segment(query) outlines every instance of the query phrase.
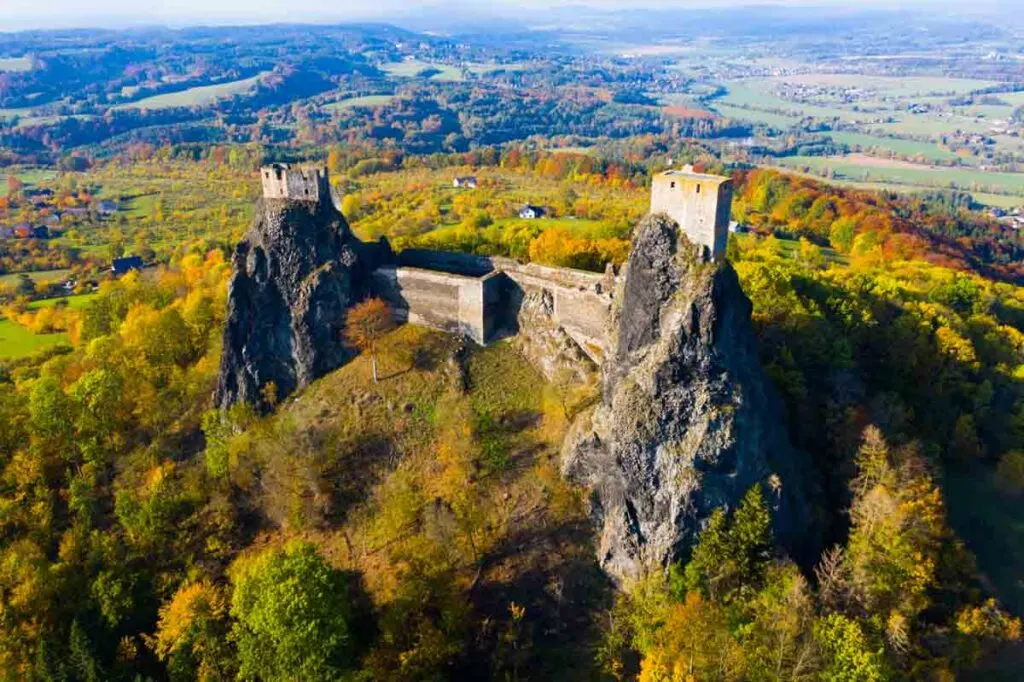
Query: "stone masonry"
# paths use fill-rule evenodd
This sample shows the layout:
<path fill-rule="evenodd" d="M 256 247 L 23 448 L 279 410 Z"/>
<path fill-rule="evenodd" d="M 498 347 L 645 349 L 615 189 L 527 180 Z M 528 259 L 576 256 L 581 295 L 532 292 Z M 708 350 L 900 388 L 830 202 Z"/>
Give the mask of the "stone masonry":
<path fill-rule="evenodd" d="M 670 170 L 655 176 L 652 183 L 651 214 L 663 213 L 676 222 L 694 244 L 704 247 L 704 256 L 716 261 L 724 258 L 727 243 L 732 193 L 731 180 L 724 177 L 694 172 L 692 166 L 687 165 L 681 170 Z"/>
<path fill-rule="evenodd" d="M 261 178 L 264 198 L 318 203 L 330 200 L 330 190 L 326 168 L 308 167 L 293 167 L 288 164 L 272 164 L 261 169 Z"/>
<path fill-rule="evenodd" d="M 462 334 L 481 344 L 519 333 L 524 320 L 519 313 L 524 301 L 542 301 L 547 320 L 592 360 L 600 365 L 608 345 L 607 332 L 618 275 L 611 267 L 603 274 L 519 262 L 508 258 L 476 256 L 449 252 L 409 249 L 382 261 L 370 274 L 369 289 L 390 302 L 400 320 Z M 703 247 L 704 257 L 716 260 L 724 257 L 732 192 L 730 179 L 697 172 L 691 166 L 658 174 L 652 183 L 651 214 L 662 213 L 675 222 L 694 244 Z M 339 204 L 330 186 L 326 168 L 274 164 L 261 169 L 264 199 Z"/>

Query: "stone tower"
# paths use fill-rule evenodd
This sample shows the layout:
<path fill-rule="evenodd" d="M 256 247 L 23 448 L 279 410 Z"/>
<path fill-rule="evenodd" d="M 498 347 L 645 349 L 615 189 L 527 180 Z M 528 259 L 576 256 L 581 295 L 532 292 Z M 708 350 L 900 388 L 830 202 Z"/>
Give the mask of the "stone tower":
<path fill-rule="evenodd" d="M 705 256 L 716 261 L 724 257 L 727 243 L 732 194 L 731 180 L 725 177 L 694 172 L 692 166 L 688 165 L 680 170 L 670 170 L 656 175 L 652 181 L 651 214 L 663 213 L 674 220 L 693 244 L 704 246 Z"/>
<path fill-rule="evenodd" d="M 272 164 L 261 168 L 261 176 L 264 198 L 311 202 L 316 203 L 330 199 L 330 192 L 327 169 L 322 167 L 292 167 L 288 164 Z"/>

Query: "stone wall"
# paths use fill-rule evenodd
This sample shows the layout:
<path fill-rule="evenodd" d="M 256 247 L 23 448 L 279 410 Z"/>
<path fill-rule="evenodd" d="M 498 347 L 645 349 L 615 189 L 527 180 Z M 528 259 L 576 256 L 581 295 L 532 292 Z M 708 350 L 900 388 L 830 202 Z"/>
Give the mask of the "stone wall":
<path fill-rule="evenodd" d="M 399 320 L 465 335 L 481 344 L 485 344 L 494 332 L 496 305 L 501 303 L 500 290 L 496 296 L 494 284 L 489 282 L 493 277 L 471 277 L 404 266 L 383 266 L 372 272 L 372 286 L 375 292 L 392 305 Z"/>
<path fill-rule="evenodd" d="M 668 171 L 655 176 L 652 181 L 651 214 L 663 213 L 674 220 L 693 243 L 704 247 L 712 260 L 719 260 L 724 257 L 727 245 L 732 193 L 731 181 L 724 177 L 692 172 L 692 167 L 681 170 Z"/>
<path fill-rule="evenodd" d="M 413 267 L 468 276 L 480 277 L 496 270 L 495 258 L 454 252 L 419 249 L 406 249 L 396 254 L 396 259 L 399 266 Z M 500 259 L 515 263 L 511 259 Z"/>
<path fill-rule="evenodd" d="M 563 329 L 581 348 L 590 358 L 599 363 L 607 345 L 606 332 L 610 315 L 615 282 L 615 275 L 610 272 L 603 275 L 564 268 L 555 268 L 531 264 L 522 264 L 512 261 L 501 265 L 501 270 L 522 293 L 523 298 L 535 294 L 547 294 L 551 301 L 551 323 Z"/>
<path fill-rule="evenodd" d="M 264 167 L 260 170 L 264 198 L 298 201 L 315 202 L 327 201 L 330 197 L 330 193 L 327 170 L 323 168 L 307 167 L 292 167 L 287 164 L 274 164 Z"/>
<path fill-rule="evenodd" d="M 400 319 L 445 330 L 462 331 L 482 345 L 502 336 L 531 331 L 521 329 L 520 308 L 527 297 L 542 295 L 551 302 L 547 324 L 562 328 L 594 361 L 599 361 L 606 345 L 605 335 L 615 280 L 614 272 L 602 274 L 523 263 L 507 258 L 494 258 L 449 252 L 422 250 L 404 250 L 396 256 L 398 265 L 379 268 L 374 275 L 376 288 L 399 312 Z"/>

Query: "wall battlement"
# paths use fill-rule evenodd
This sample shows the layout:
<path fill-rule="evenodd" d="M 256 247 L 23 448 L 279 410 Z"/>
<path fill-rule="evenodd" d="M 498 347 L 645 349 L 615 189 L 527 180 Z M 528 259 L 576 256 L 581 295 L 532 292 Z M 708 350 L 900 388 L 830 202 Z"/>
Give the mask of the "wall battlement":
<path fill-rule="evenodd" d="M 692 243 L 704 247 L 706 257 L 716 261 L 725 257 L 732 196 L 732 184 L 730 178 L 695 172 L 689 165 L 680 170 L 671 170 L 656 175 L 652 181 L 651 214 L 663 213 L 676 222 Z"/>
<path fill-rule="evenodd" d="M 293 167 L 288 164 L 272 164 L 261 168 L 260 172 L 264 198 L 318 203 L 330 200 L 330 191 L 327 168 L 309 166 Z"/>

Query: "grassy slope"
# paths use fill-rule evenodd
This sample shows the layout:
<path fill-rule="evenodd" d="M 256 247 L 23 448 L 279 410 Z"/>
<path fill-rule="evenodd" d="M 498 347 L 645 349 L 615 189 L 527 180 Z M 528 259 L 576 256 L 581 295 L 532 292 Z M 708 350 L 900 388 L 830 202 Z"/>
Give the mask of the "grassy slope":
<path fill-rule="evenodd" d="M 0 359 L 7 358 L 18 358 L 30 355 L 39 350 L 60 344 L 65 344 L 71 342 L 67 333 L 44 334 L 38 335 L 31 332 L 17 323 L 0 317 Z M 55 306 L 59 300 L 66 300 L 70 309 L 81 310 L 87 306 L 96 298 L 96 294 L 85 294 L 61 299 L 56 298 L 33 302 L 27 307 L 34 309 Z"/>
<path fill-rule="evenodd" d="M 24 273 L 13 273 L 0 275 L 0 285 L 8 285 L 17 283 L 23 274 L 27 275 L 34 281 L 53 281 L 64 280 L 72 271 L 69 269 L 58 269 L 56 270 L 36 271 Z"/>
<path fill-rule="evenodd" d="M 396 590 L 398 566 L 408 551 L 420 551 L 429 540 L 429 516 L 440 500 L 465 497 L 474 500 L 486 528 L 477 533 L 473 554 L 479 553 L 479 563 L 451 557 L 462 585 L 476 585 L 466 596 L 478 615 L 506 620 L 510 600 L 525 606 L 533 626 L 548 628 L 558 617 L 561 630 L 552 633 L 540 655 L 553 666 L 589 660 L 578 648 L 586 645 L 589 609 L 606 588 L 593 559 L 589 528 L 578 496 L 560 480 L 557 456 L 567 421 L 558 395 L 506 341 L 484 349 L 472 347 L 467 364 L 468 391 L 463 395 L 450 359 L 456 340 L 451 336 L 405 324 L 384 340 L 380 357 L 381 383 L 373 384 L 369 359 L 364 355 L 323 378 L 283 405 L 273 422 L 302 434 L 316 433 L 329 439 L 328 454 L 341 443 L 358 444 L 339 455 L 336 467 L 344 507 L 336 517 L 342 520 L 312 534 L 305 532 L 339 566 L 363 572 L 370 595 L 378 605 L 386 604 Z M 552 614 L 557 607 L 543 586 L 562 580 L 572 612 Z M 475 425 L 487 422 L 486 446 L 473 447 Z M 505 465 L 496 469 L 489 464 L 497 456 Z M 286 531 L 269 539 L 277 542 L 288 535 Z"/>
<path fill-rule="evenodd" d="M 328 111 L 339 111 L 353 108 L 364 107 L 374 107 L 383 106 L 388 104 L 395 99 L 395 95 L 369 95 L 371 96 L 353 97 L 330 103 L 323 106 L 322 109 Z"/>
<path fill-rule="evenodd" d="M 213 103 L 219 99 L 246 93 L 268 73 L 264 72 L 250 78 L 225 83 L 191 88 L 182 91 L 157 95 L 134 102 L 117 105 L 115 109 L 135 108 L 140 109 L 158 109 L 176 107 L 201 106 Z"/>
<path fill-rule="evenodd" d="M 1024 195 L 1024 173 L 1009 173 L 989 172 L 968 168 L 909 168 L 895 167 L 891 168 L 862 164 L 844 157 L 793 156 L 777 158 L 778 164 L 789 169 L 807 167 L 814 171 L 830 169 L 838 180 L 872 181 L 900 185 L 911 185 L 938 188 L 948 188 L 954 185 L 960 189 L 1006 193 Z"/>
<path fill-rule="evenodd" d="M 69 309 L 74 310 L 81 310 L 87 307 L 99 294 L 91 293 L 59 298 L 53 298 L 32 302 L 27 307 L 33 310 L 54 306 L 61 301 L 66 301 Z"/>
<path fill-rule="evenodd" d="M 28 356 L 39 350 L 63 343 L 69 343 L 69 336 L 63 333 L 42 335 L 35 335 L 23 327 L 7 319 L 0 318 L 0 358 L 18 358 Z"/>

